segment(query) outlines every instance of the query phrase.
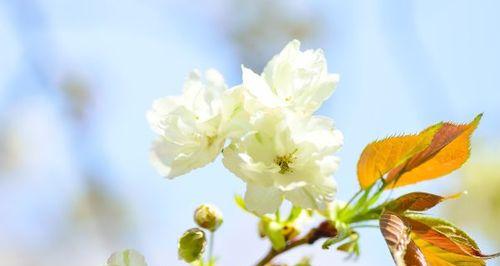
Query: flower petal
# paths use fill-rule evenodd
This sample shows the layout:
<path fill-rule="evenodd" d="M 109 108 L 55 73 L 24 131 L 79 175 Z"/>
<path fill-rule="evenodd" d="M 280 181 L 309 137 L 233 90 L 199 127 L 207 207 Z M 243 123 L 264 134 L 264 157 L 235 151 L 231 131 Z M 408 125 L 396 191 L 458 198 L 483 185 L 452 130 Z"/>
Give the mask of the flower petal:
<path fill-rule="evenodd" d="M 252 184 L 247 184 L 247 189 L 244 197 L 246 205 L 249 210 L 261 215 L 270 213 L 274 213 L 280 206 L 282 201 L 282 193 L 277 189 L 273 187 L 265 187 Z"/>
<path fill-rule="evenodd" d="M 248 93 L 250 94 L 246 101 L 247 101 L 246 105 L 250 112 L 258 110 L 264 108 L 275 108 L 281 106 L 282 104 L 280 100 L 271 90 L 271 89 L 263 78 L 255 73 L 251 70 L 242 66 L 242 73 L 243 85 Z"/>
<path fill-rule="evenodd" d="M 334 180 L 330 178 L 324 178 L 322 183 L 317 183 L 309 185 L 289 191 L 285 192 L 285 197 L 296 206 L 304 208 L 320 210 L 324 210 L 329 202 L 332 202 L 337 190 L 336 184 Z"/>
<path fill-rule="evenodd" d="M 312 50 L 300 51 L 300 42 L 296 40 L 291 42 L 277 55 L 267 64 L 262 75 L 273 92 L 276 96 L 286 103 L 286 106 L 294 110 L 308 115 L 316 111 L 327 98 L 331 95 L 339 80 L 338 74 L 328 74 L 326 60 L 322 50 Z"/>
<path fill-rule="evenodd" d="M 290 121 L 292 137 L 296 142 L 306 142 L 314 145 L 314 148 L 323 154 L 330 154 L 339 150 L 343 144 L 343 134 L 339 130 L 335 129 L 333 121 L 329 117 L 315 116 L 310 117 L 300 117 L 294 119 L 302 121 Z"/>
<path fill-rule="evenodd" d="M 196 143 L 189 145 L 178 144 L 161 138 L 154 142 L 151 150 L 150 159 L 152 164 L 162 176 L 171 179 L 189 172 L 194 169 L 199 168 L 215 160 L 221 149 L 225 139 L 217 137 L 209 147 L 207 143 Z"/>
<path fill-rule="evenodd" d="M 246 182 L 257 184 L 263 186 L 269 186 L 273 184 L 273 180 L 270 178 L 268 178 L 269 171 L 269 167 L 262 162 L 256 162 L 248 153 L 242 152 L 241 147 L 242 143 L 234 143 L 224 149 L 223 154 L 223 162 L 224 166 L 234 174 Z"/>

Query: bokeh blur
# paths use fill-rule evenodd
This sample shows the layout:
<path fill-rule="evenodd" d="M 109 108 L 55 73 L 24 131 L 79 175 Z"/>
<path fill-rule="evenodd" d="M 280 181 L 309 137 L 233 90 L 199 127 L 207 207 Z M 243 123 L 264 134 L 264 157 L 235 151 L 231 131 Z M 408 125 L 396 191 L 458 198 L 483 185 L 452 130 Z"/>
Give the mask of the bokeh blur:
<path fill-rule="evenodd" d="M 476 238 L 486 253 L 499 250 L 500 188 L 500 51 L 499 16 L 500 2 L 456 0 L 435 1 L 245 0 L 184 1 L 180 0 L 0 0 L 0 264 L 9 266 L 102 265 L 112 252 L 126 248 L 135 248 L 145 255 L 150 265 L 182 265 L 176 254 L 177 239 L 185 229 L 193 226 L 192 211 L 202 202 L 215 203 L 225 215 L 225 222 L 217 234 L 215 250 L 221 265 L 252 265 L 268 248 L 268 243 L 258 238 L 255 219 L 240 211 L 231 198 L 244 191 L 244 185 L 217 162 L 171 181 L 163 180 L 148 163 L 148 151 L 154 135 L 145 121 L 145 113 L 155 98 L 180 93 L 184 78 L 191 69 L 213 67 L 222 72 L 231 86 L 241 82 L 240 63 L 260 72 L 267 60 L 293 38 L 301 39 L 304 48 L 324 48 L 331 72 L 339 72 L 342 79 L 337 90 L 319 113 L 333 117 L 345 136 L 341 168 L 335 177 L 339 184 L 339 198 L 345 200 L 356 191 L 355 165 L 362 148 L 370 141 L 391 134 L 417 131 L 440 120 L 468 121 L 482 111 L 485 115 L 474 137 L 471 160 L 464 169 L 442 179 L 421 184 L 414 189 L 444 194 L 470 190 L 468 194 L 434 212 L 454 221 Z M 378 229 L 366 228 L 361 234 L 361 257 L 356 261 L 344 261 L 345 254 L 321 250 L 319 246 L 301 248 L 279 259 L 292 264 L 307 254 L 315 265 L 392 265 L 392 260 Z M 401 195 L 408 188 L 394 192 Z"/>

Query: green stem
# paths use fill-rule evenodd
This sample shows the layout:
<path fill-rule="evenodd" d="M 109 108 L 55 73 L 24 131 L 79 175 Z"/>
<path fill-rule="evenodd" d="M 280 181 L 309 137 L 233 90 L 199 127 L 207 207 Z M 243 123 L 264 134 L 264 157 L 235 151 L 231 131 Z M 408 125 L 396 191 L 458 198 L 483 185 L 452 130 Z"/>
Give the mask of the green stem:
<path fill-rule="evenodd" d="M 342 209 L 340 210 L 339 215 L 340 216 L 348 207 L 363 191 L 361 188 L 359 191 L 354 194 Z"/>
<path fill-rule="evenodd" d="M 361 212 L 349 218 L 350 219 L 346 222 L 349 224 L 357 223 L 365 221 L 374 220 L 378 219 L 383 209 L 384 205 L 380 205 L 380 206 L 375 207 Z"/>
<path fill-rule="evenodd" d="M 364 193 L 361 197 L 351 209 L 348 213 L 344 215 L 344 214 L 347 209 L 348 205 L 343 209 L 339 213 L 337 217 L 344 223 L 349 224 L 354 222 L 358 222 L 363 219 L 365 219 L 366 214 L 370 214 L 369 213 L 374 210 L 370 208 L 378 199 L 383 191 L 379 189 L 374 194 L 370 196 L 372 188 L 372 187 L 360 191 L 364 191 Z"/>
<path fill-rule="evenodd" d="M 379 225 L 362 224 L 361 224 L 359 225 L 355 225 L 350 227 L 351 229 L 362 228 L 380 228 Z"/>
<path fill-rule="evenodd" d="M 208 265 L 212 265 L 213 255 L 214 241 L 215 233 L 211 231 L 210 230 L 209 242 L 208 259 Z"/>
<path fill-rule="evenodd" d="M 361 189 L 357 191 L 353 196 L 354 197 L 350 197 L 352 198 L 347 202 L 346 206 L 350 205 L 354 200 L 356 197 L 357 199 L 357 195 L 358 196 L 364 191 Z"/>

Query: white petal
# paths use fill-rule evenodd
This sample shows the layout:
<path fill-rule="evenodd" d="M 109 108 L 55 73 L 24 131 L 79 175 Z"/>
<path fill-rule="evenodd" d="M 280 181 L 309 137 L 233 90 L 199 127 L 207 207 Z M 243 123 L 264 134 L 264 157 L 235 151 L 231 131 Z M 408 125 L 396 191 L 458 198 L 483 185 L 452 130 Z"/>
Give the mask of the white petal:
<path fill-rule="evenodd" d="M 314 145 L 318 152 L 325 154 L 330 154 L 339 150 L 343 144 L 343 136 L 341 132 L 334 128 L 333 122 L 330 118 L 318 116 L 304 117 L 296 117 L 288 116 L 292 134 L 295 141 L 303 143 L 309 143 Z"/>
<path fill-rule="evenodd" d="M 207 84 L 215 89 L 222 90 L 224 90 L 225 87 L 227 87 L 225 83 L 224 76 L 223 78 L 222 74 L 215 69 L 208 69 L 205 73 L 206 81 L 207 79 Z"/>
<path fill-rule="evenodd" d="M 123 251 L 114 253 L 111 256 L 108 260 L 106 266 L 147 266 L 147 264 L 144 257 L 138 252 L 134 250 L 125 250 Z"/>
<path fill-rule="evenodd" d="M 293 40 L 286 45 L 281 52 L 273 57 L 267 64 L 264 70 L 262 75 L 269 85 L 274 91 L 278 95 L 283 96 L 284 99 L 292 93 L 293 93 L 292 88 L 294 80 L 293 74 L 292 63 L 295 59 L 300 53 L 300 42 L 297 40 Z"/>
<path fill-rule="evenodd" d="M 337 191 L 337 187 L 333 179 L 325 177 L 321 183 L 312 184 L 290 191 L 285 192 L 285 197 L 296 206 L 304 208 L 314 209 L 318 210 L 322 210 L 326 208 L 327 203 L 332 201 Z"/>
<path fill-rule="evenodd" d="M 322 159 L 317 161 L 318 164 L 320 168 L 321 175 L 326 176 L 330 176 L 335 172 L 337 171 L 340 161 L 338 157 L 334 156 L 327 156 Z"/>
<path fill-rule="evenodd" d="M 150 159 L 152 164 L 162 176 L 170 179 L 189 172 L 194 169 L 202 167 L 215 160 L 221 149 L 225 139 L 216 138 L 210 146 L 203 142 L 187 145 L 177 144 L 165 139 L 160 139 L 154 142 L 151 150 Z"/>
<path fill-rule="evenodd" d="M 227 88 L 221 75 L 215 70 L 212 69 L 207 71 L 206 82 L 203 81 L 199 71 L 193 71 L 184 84 L 183 104 L 187 108 L 201 121 L 205 121 L 211 119 L 220 113 L 222 103 L 221 98 L 223 93 Z"/>
<path fill-rule="evenodd" d="M 170 179 L 186 173 L 192 170 L 189 166 L 189 160 L 184 160 L 180 159 L 188 157 L 184 154 L 183 156 L 182 146 L 176 144 L 165 140 L 158 140 L 153 143 L 150 155 L 150 160 L 152 164 L 156 169 L 160 175 Z"/>
<path fill-rule="evenodd" d="M 163 134 L 164 127 L 163 122 L 165 117 L 179 109 L 182 108 L 182 100 L 178 97 L 166 97 L 155 100 L 153 103 L 151 110 L 147 111 L 146 117 L 151 128 L 155 133 L 159 134 Z"/>
<path fill-rule="evenodd" d="M 252 157 L 248 154 L 241 150 L 241 143 L 234 143 L 224 149 L 223 154 L 223 162 L 224 166 L 234 174 L 240 178 L 244 181 L 256 184 L 263 186 L 268 186 L 272 185 L 273 181 L 269 176 L 270 170 L 266 164 L 261 161 L 254 161 Z"/>
<path fill-rule="evenodd" d="M 258 110 L 260 106 L 269 108 L 273 108 L 278 107 L 282 105 L 279 98 L 271 91 L 271 89 L 263 78 L 255 73 L 251 70 L 242 66 L 242 73 L 243 85 L 248 93 L 252 96 L 247 99 L 247 105 L 254 110 Z"/>
<path fill-rule="evenodd" d="M 329 98 L 336 88 L 340 80 L 340 76 L 337 74 L 329 74 L 327 75 L 322 77 L 321 79 L 316 86 L 316 90 L 309 100 L 315 104 L 317 105 L 321 105 L 325 100 Z"/>
<path fill-rule="evenodd" d="M 250 119 L 250 113 L 246 110 L 244 106 L 245 102 L 245 90 L 243 86 L 237 86 L 225 91 L 222 100 L 222 121 L 221 130 L 223 134 L 230 138 L 238 138 L 242 136 L 251 130 Z"/>
<path fill-rule="evenodd" d="M 324 101 L 330 96 L 338 83 L 339 77 L 337 74 L 328 74 L 326 60 L 322 50 L 312 50 L 300 51 L 300 43 L 295 40 L 291 42 L 277 55 L 267 64 L 262 75 L 272 92 L 288 106 L 292 110 L 309 115 L 319 108 Z"/>
<path fill-rule="evenodd" d="M 267 187 L 259 186 L 251 184 L 247 184 L 247 188 L 244 199 L 245 199 L 246 206 L 249 210 L 261 215 L 270 213 L 274 213 L 280 206 L 282 201 L 282 193 L 277 189 L 273 187 Z"/>

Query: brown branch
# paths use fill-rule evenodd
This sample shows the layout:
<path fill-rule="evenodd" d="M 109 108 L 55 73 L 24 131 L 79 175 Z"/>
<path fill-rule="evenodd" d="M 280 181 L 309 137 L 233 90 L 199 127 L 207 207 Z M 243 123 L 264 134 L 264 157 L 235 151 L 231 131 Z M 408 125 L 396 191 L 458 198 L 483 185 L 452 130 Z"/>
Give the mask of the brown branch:
<path fill-rule="evenodd" d="M 301 238 L 289 241 L 286 245 L 282 250 L 274 250 L 272 247 L 269 251 L 255 266 L 264 266 L 271 262 L 275 257 L 287 251 L 295 248 L 302 245 L 315 243 L 318 239 L 326 237 L 333 237 L 337 236 L 338 232 L 336 228 L 328 221 L 323 221 L 319 226 L 312 229 L 304 236 Z"/>

